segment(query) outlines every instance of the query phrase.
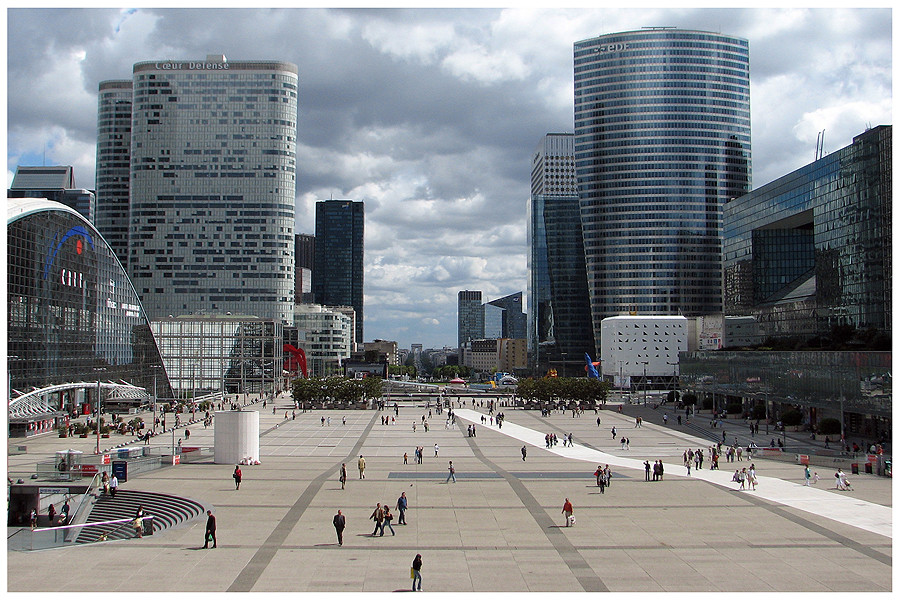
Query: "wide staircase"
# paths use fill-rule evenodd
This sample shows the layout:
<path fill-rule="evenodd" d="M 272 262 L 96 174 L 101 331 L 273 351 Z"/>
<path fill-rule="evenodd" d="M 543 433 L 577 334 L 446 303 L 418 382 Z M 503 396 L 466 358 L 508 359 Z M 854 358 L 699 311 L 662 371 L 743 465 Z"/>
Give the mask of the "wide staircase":
<path fill-rule="evenodd" d="M 133 518 L 139 506 L 143 508 L 144 516 L 154 518 L 145 520 L 145 535 L 158 532 L 204 515 L 204 506 L 194 500 L 160 493 L 119 489 L 114 497 L 102 493 L 95 503 L 85 523 L 95 523 Z M 136 537 L 132 523 L 127 523 L 114 523 L 83 528 L 76 539 L 75 543 L 89 543 L 106 540 L 124 539 Z"/>

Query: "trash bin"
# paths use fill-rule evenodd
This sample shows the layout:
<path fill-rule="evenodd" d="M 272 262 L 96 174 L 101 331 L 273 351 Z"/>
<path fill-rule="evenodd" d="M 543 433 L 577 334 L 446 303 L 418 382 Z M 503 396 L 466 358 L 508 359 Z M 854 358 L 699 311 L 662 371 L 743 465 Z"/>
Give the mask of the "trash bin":
<path fill-rule="evenodd" d="M 859 473 L 859 467 L 858 463 L 852 463 L 851 466 L 851 474 L 858 475 Z"/>
<path fill-rule="evenodd" d="M 864 464 L 864 472 L 868 474 L 872 474 L 873 471 L 872 464 L 868 462 Z"/>

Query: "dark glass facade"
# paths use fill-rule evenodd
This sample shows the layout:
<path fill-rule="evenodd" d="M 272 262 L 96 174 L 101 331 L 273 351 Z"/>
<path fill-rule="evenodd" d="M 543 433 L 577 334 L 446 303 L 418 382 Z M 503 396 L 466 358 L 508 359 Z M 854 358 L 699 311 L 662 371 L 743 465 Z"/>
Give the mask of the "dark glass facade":
<path fill-rule="evenodd" d="M 838 325 L 891 332 L 891 231 L 892 171 L 892 127 L 880 126 L 855 137 L 852 144 L 776 180 L 727 204 L 724 213 L 724 254 L 725 310 L 728 315 L 755 315 L 763 337 L 825 335 Z"/>
<path fill-rule="evenodd" d="M 364 203 L 346 200 L 329 200 L 316 203 L 315 261 L 312 276 L 312 292 L 316 303 L 328 306 L 350 306 L 356 311 L 355 342 L 359 344 L 363 343 L 364 299 L 363 293 L 364 277 L 364 226 L 365 220 Z"/>
<path fill-rule="evenodd" d="M 526 339 L 527 334 L 526 329 L 526 316 L 523 310 L 523 296 L 522 292 L 518 292 L 489 302 L 485 305 L 486 312 L 489 305 L 500 309 L 499 329 L 497 338 Z M 487 312 L 485 315 L 485 334 L 487 337 Z"/>
<path fill-rule="evenodd" d="M 595 354 L 595 348 L 587 286 L 580 210 L 575 172 L 574 134 L 554 133 L 544 137 L 532 157 L 532 192 L 529 204 L 528 232 L 529 250 L 529 359 L 532 369 L 543 374 L 553 364 L 558 365 L 565 361 L 582 364 L 584 353 Z"/>
<path fill-rule="evenodd" d="M 782 409 L 793 405 L 804 412 L 807 425 L 814 425 L 824 417 L 843 418 L 846 434 L 877 438 L 890 433 L 892 421 L 892 354 L 888 352 L 755 352 L 701 351 L 680 353 L 680 383 L 684 391 L 713 399 L 720 411 L 732 402 L 743 402 L 746 411 L 753 404 L 770 403 L 769 415 L 776 419 Z"/>
<path fill-rule="evenodd" d="M 93 380 L 122 381 L 153 391 L 155 372 L 158 396 L 171 398 L 171 390 L 162 368 L 162 360 L 140 301 L 122 266 L 107 243 L 87 220 L 68 207 L 44 200 L 25 199 L 19 200 L 8 199 L 7 258 L 8 327 L 7 336 L 8 370 L 11 389 L 23 391 L 58 384 Z"/>
<path fill-rule="evenodd" d="M 604 35 L 574 44 L 575 118 L 575 166 L 580 200 L 587 276 L 595 338 L 599 339 L 601 319 L 627 313 L 693 316 L 721 312 L 722 237 L 721 216 L 725 202 L 750 190 L 749 48 L 746 40 L 710 32 L 647 28 L 643 30 Z"/>

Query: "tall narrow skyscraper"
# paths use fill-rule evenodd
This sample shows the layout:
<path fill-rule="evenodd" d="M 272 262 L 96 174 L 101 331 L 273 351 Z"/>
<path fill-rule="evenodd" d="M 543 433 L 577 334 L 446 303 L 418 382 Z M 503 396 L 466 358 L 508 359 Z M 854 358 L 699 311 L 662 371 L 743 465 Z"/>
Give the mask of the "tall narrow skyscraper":
<path fill-rule="evenodd" d="M 716 33 L 663 28 L 648 29 L 604 35 L 574 44 L 575 110 L 575 155 L 588 281 L 595 338 L 599 339 L 602 318 L 628 313 L 690 316 L 722 311 L 722 211 L 725 203 L 750 191 L 750 155 L 749 48 L 746 40 Z"/>
<path fill-rule="evenodd" d="M 529 278 L 528 326 L 529 360 L 532 368 L 542 373 L 552 365 L 568 360 L 582 365 L 584 352 L 595 353 L 585 270 L 584 250 L 574 160 L 574 135 L 570 133 L 550 133 L 543 137 L 532 157 L 532 190 L 528 208 Z"/>
<path fill-rule="evenodd" d="M 364 224 L 365 220 L 364 203 L 350 200 L 329 200 L 316 203 L 314 263 L 312 275 L 312 290 L 316 303 L 328 306 L 351 306 L 356 314 L 355 343 L 361 345 L 363 341 L 364 299 Z"/>
<path fill-rule="evenodd" d="M 458 292 L 458 349 L 466 342 L 475 339 L 480 339 L 484 337 L 484 310 L 482 304 L 482 291 L 465 290 Z"/>
<path fill-rule="evenodd" d="M 205 311 L 249 315 L 293 323 L 295 158 L 298 78 L 296 64 L 272 61 L 229 61 L 222 55 L 208 55 L 205 61 L 151 61 L 134 64 L 131 82 L 101 82 L 97 172 L 105 187 L 98 226 L 118 244 L 122 217 L 124 147 L 130 147 L 128 230 L 128 271 L 150 320 Z M 125 126 L 130 83 L 132 88 L 130 133 Z"/>
<path fill-rule="evenodd" d="M 131 132 L 133 89 L 133 80 L 110 80 L 99 83 L 98 120 L 98 137 L 96 153 L 95 183 L 96 189 L 96 208 L 95 225 L 113 250 L 119 260 L 127 270 L 128 257 L 131 150 Z"/>

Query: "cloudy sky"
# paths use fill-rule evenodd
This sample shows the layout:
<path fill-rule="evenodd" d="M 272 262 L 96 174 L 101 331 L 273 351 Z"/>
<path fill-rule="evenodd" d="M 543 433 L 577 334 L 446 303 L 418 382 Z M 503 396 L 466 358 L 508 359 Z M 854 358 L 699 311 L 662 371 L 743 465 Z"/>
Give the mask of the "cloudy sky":
<path fill-rule="evenodd" d="M 532 154 L 544 133 L 573 131 L 573 42 L 606 33 L 658 26 L 717 31 L 750 40 L 753 184 L 756 188 L 813 160 L 818 132 L 825 130 L 827 153 L 841 148 L 869 126 L 892 123 L 892 14 L 890 9 L 536 9 L 221 9 L 12 8 L 7 11 L 8 41 L 8 184 L 17 165 L 74 164 L 77 186 L 93 189 L 98 84 L 101 80 L 130 78 L 133 63 L 154 59 L 202 59 L 208 54 L 224 54 L 232 60 L 275 59 L 297 63 L 300 75 L 296 232 L 314 233 L 314 202 L 331 197 L 366 201 L 365 336 L 435 347 L 456 344 L 456 296 L 461 289 L 482 290 L 487 300 L 526 289 L 526 214 Z"/>

